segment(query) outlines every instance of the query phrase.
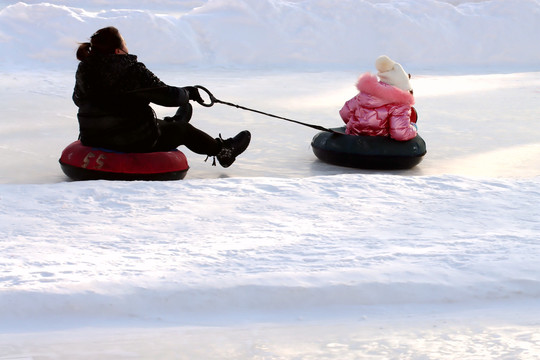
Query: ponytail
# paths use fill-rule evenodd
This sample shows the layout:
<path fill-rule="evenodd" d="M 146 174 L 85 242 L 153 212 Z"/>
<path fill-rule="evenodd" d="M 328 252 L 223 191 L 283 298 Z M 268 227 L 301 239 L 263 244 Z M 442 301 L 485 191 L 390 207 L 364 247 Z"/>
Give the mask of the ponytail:
<path fill-rule="evenodd" d="M 82 61 L 86 59 L 91 53 L 91 43 L 89 42 L 84 42 L 86 43 L 81 43 L 78 48 L 76 54 L 77 59 L 80 61 Z"/>

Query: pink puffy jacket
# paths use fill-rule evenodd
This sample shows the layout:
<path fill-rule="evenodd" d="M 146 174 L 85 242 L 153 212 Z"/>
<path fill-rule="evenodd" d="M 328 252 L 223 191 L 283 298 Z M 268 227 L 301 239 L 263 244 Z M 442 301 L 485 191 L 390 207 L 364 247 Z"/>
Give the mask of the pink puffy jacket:
<path fill-rule="evenodd" d="M 415 137 L 417 133 L 415 128 L 411 124 L 410 120 L 411 112 L 411 106 L 415 104 L 413 95 L 396 87 L 380 82 L 375 75 L 368 73 L 361 75 L 356 85 L 359 92 L 355 97 L 347 101 L 339 113 L 346 125 L 346 133 L 354 135 L 385 136 L 389 136 L 396 140 L 403 141 L 409 140 Z"/>

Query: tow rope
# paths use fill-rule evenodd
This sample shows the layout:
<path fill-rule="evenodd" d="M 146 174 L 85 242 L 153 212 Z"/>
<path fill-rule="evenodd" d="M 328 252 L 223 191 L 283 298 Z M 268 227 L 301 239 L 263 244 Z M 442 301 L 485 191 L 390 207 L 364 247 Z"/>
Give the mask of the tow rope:
<path fill-rule="evenodd" d="M 323 127 L 319 125 L 310 124 L 287 118 L 275 115 L 261 111 L 249 108 L 239 105 L 228 102 L 222 101 L 216 98 L 209 90 L 204 87 L 199 85 L 195 85 L 194 87 L 202 90 L 208 94 L 211 103 L 206 103 L 203 101 L 198 101 L 199 104 L 205 107 L 210 107 L 217 103 L 226 105 L 240 109 L 249 111 L 279 119 L 291 122 L 312 128 L 318 130 L 332 133 L 337 134 L 342 134 L 338 132 L 328 128 Z"/>

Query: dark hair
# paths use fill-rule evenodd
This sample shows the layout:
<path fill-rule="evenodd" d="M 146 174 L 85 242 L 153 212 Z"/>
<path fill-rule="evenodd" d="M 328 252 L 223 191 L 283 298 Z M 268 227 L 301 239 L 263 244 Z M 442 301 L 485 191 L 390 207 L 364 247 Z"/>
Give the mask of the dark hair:
<path fill-rule="evenodd" d="M 78 50 L 77 48 L 76 56 L 78 60 L 82 61 L 93 53 L 108 54 L 114 54 L 115 50 L 122 47 L 123 39 L 118 29 L 110 25 L 109 27 L 103 28 L 95 32 L 91 37 L 89 42 L 80 43 Z"/>

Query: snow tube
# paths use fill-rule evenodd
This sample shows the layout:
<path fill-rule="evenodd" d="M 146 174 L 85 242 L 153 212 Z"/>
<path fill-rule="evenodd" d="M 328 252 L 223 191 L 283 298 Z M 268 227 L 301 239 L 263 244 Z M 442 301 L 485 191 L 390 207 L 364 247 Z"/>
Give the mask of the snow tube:
<path fill-rule="evenodd" d="M 340 133 L 336 134 L 329 132 L 321 132 L 315 135 L 311 144 L 314 154 L 321 160 L 328 163 L 342 166 L 369 169 L 408 169 L 413 167 L 420 163 L 426 153 L 426 145 L 424 140 L 418 135 L 413 139 L 406 141 L 397 141 L 388 137 L 376 136 L 361 136 L 345 134 L 345 127 L 331 129 Z"/>
<path fill-rule="evenodd" d="M 138 153 L 122 153 L 100 148 L 86 147 L 78 140 L 69 145 L 63 150 L 59 162 L 64 173 L 73 180 L 95 180 L 99 179 L 110 180 L 178 180 L 184 178 L 189 168 L 185 155 L 179 149 L 166 152 Z"/>

